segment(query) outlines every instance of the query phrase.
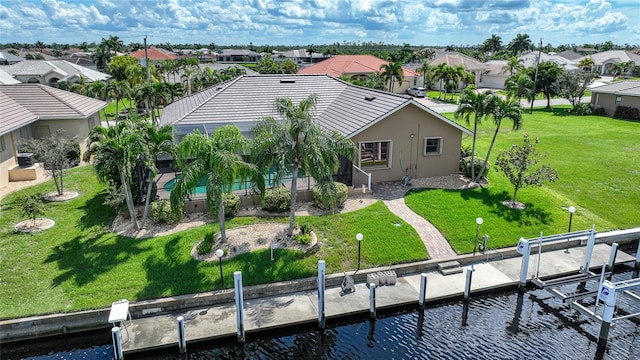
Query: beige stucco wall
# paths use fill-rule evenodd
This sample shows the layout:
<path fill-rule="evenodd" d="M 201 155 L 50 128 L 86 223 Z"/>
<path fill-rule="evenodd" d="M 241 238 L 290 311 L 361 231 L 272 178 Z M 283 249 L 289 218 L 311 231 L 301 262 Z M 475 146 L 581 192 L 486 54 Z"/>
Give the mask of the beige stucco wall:
<path fill-rule="evenodd" d="M 409 105 L 394 113 L 352 138 L 357 147 L 360 148 L 360 142 L 391 140 L 391 159 L 390 168 L 382 167 L 364 167 L 363 170 L 372 174 L 372 182 L 393 181 L 400 180 L 405 174 L 406 168 L 410 168 L 410 178 L 422 178 L 457 174 L 459 165 L 462 131 L 448 124 L 414 105 Z M 441 155 L 424 155 L 424 142 L 426 137 L 442 137 Z M 354 184 L 367 184 L 367 177 L 360 172 L 354 171 Z M 360 166 L 359 160 L 356 160 L 355 165 Z M 359 153 L 356 159 L 360 159 Z M 402 169 L 399 163 L 402 162 Z M 411 134 L 415 135 L 411 139 Z"/>
<path fill-rule="evenodd" d="M 9 170 L 17 165 L 16 152 L 17 151 L 16 144 L 21 138 L 19 130 L 17 130 L 7 134 L 2 135 L 4 142 L 5 148 L 0 153 L 0 188 L 1 188 L 9 184 Z"/>
<path fill-rule="evenodd" d="M 636 97 L 630 96 L 620 95 L 621 100 L 619 104 L 616 104 L 616 97 L 619 95 L 611 94 L 597 93 L 593 93 L 591 99 L 591 104 L 600 106 L 604 107 L 607 115 L 609 116 L 613 116 L 615 112 L 617 106 L 624 106 L 638 108 L 640 109 L 640 97 Z"/>

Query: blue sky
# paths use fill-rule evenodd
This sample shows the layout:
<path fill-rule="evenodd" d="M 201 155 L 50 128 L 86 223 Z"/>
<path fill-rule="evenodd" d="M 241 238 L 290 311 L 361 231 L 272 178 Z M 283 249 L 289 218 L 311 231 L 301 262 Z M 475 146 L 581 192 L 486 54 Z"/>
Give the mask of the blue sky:
<path fill-rule="evenodd" d="M 506 45 L 517 33 L 528 33 L 535 44 L 541 39 L 550 45 L 594 43 L 609 41 L 618 44 L 640 44 L 640 0 L 345 0 L 213 0 L 209 1 L 169 0 L 0 0 L 0 43 L 15 42 L 75 43 L 97 41 L 112 35 L 120 37 L 125 43 L 142 42 L 146 34 L 150 43 L 195 43 L 225 45 L 239 45 L 252 43 L 256 45 L 291 45 L 328 44 L 338 42 L 383 42 L 389 44 L 431 45 L 432 46 L 478 44 L 493 34 L 498 34 Z"/>

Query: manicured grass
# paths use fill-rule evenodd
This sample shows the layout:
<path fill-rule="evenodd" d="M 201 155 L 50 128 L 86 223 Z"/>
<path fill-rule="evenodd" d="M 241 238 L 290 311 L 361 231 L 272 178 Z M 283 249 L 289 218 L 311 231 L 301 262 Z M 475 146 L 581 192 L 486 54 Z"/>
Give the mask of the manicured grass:
<path fill-rule="evenodd" d="M 526 204 L 528 209 L 521 212 L 504 207 L 500 202 L 512 198 L 513 188 L 502 174 L 492 169 L 489 175 L 489 184 L 483 188 L 461 191 L 427 190 L 406 195 L 405 200 L 409 207 L 433 223 L 445 236 L 458 253 L 472 252 L 476 228 L 475 218 L 482 217 L 481 234 L 489 234 L 491 247 L 514 246 L 520 237 L 536 237 L 542 232 L 548 235 L 567 231 L 569 215 L 562 207 L 575 206 L 577 210 L 573 217 L 572 230 L 589 229 L 594 223 L 597 231 L 632 228 L 640 225 L 640 188 L 634 185 L 640 174 L 640 144 L 637 140 L 640 133 L 640 123 L 595 116 L 569 116 L 564 112 L 567 106 L 551 109 L 536 109 L 532 115 L 524 114 L 523 127 L 520 131 L 513 131 L 508 123 L 504 125 L 497 139 L 490 161 L 494 161 L 500 149 L 505 149 L 515 143 L 521 143 L 524 131 L 541 140 L 536 149 L 549 155 L 543 160 L 559 171 L 560 179 L 541 188 L 526 188 L 518 192 L 517 200 Z M 491 122 L 485 121 L 479 128 L 477 150 L 479 157 L 485 157 L 493 130 Z M 464 143 L 471 144 L 470 136 Z M 446 114 L 449 118 L 453 118 L 452 114 Z"/>
<path fill-rule="evenodd" d="M 453 100 L 450 92 L 449 92 L 445 94 L 443 90 L 443 92 L 435 91 L 428 91 L 427 94 L 427 98 L 433 99 L 444 102 L 453 104 L 457 104 L 459 99 L 459 93 L 454 93 L 453 96 Z M 443 96 L 440 98 L 438 97 Z"/>
<path fill-rule="evenodd" d="M 2 286 L 0 293 L 0 318 L 7 318 L 108 307 L 112 301 L 123 298 L 133 301 L 168 296 L 202 292 L 221 288 L 217 261 L 212 263 L 196 261 L 190 255 L 191 248 L 209 232 L 218 231 L 218 224 L 214 223 L 165 236 L 148 239 L 134 239 L 117 235 L 108 231 L 115 214 L 103 204 L 105 195 L 90 166 L 71 169 L 66 177 L 66 189 L 78 191 L 80 196 L 70 201 L 50 204 L 44 216 L 57 222 L 54 227 L 43 232 L 28 234 L 14 233 L 13 226 L 24 218 L 20 216 L 17 202 L 21 194 L 54 191 L 56 186 L 50 181 L 12 194 L 3 199 L 0 220 L 0 270 Z M 363 232 L 361 268 L 427 259 L 425 248 L 414 229 L 389 212 L 381 201 L 366 208 L 354 212 L 318 217 L 298 217 L 298 223 L 309 223 L 323 244 L 318 253 L 306 255 L 301 252 L 277 249 L 274 262 L 270 261 L 269 250 L 255 251 L 222 262 L 226 287 L 232 287 L 233 271 L 242 271 L 244 284 L 251 285 L 314 276 L 318 259 L 325 259 L 329 274 L 355 270 L 357 261 L 356 232 Z M 233 218 L 226 223 L 228 229 L 238 226 L 275 221 L 286 222 L 288 218 Z"/>

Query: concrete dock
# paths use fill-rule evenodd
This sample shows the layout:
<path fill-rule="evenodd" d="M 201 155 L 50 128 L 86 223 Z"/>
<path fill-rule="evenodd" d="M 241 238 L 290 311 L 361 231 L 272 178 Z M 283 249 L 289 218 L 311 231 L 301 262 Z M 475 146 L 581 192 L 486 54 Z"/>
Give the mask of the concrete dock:
<path fill-rule="evenodd" d="M 187 344 L 219 338 L 236 336 L 236 305 L 232 302 L 207 307 L 193 308 L 172 313 L 133 319 L 121 327 L 124 354 L 163 348 L 174 348 L 178 352 L 178 339 L 176 319 L 179 315 L 184 317 Z M 250 339 L 252 333 L 261 332 L 271 329 L 307 323 L 311 327 L 318 327 L 318 297 L 317 290 L 289 293 L 271 297 L 244 300 L 245 335 Z M 471 299 L 474 292 L 513 287 L 517 285 L 519 280 L 522 256 L 473 263 L 474 269 L 471 287 Z M 356 291 L 348 294 L 341 294 L 341 288 L 333 286 L 325 288 L 325 313 L 328 320 L 335 319 L 346 315 L 369 312 L 369 290 L 363 281 L 356 284 Z M 421 273 L 399 276 L 395 285 L 376 287 L 376 309 L 382 309 L 418 303 Z M 574 247 L 568 254 L 563 250 L 544 251 L 541 258 L 539 278 L 543 279 L 577 273 L 585 255 L 586 247 Z M 444 276 L 437 271 L 426 272 L 427 276 L 426 298 L 428 302 L 462 296 L 466 280 L 466 271 L 472 265 L 464 265 L 461 273 Z M 600 267 L 609 259 L 611 246 L 605 244 L 596 244 L 591 261 L 592 271 L 599 272 Z M 527 279 L 531 280 L 535 274 L 538 255 L 531 255 Z M 615 263 L 632 262 L 635 258 L 619 251 Z"/>

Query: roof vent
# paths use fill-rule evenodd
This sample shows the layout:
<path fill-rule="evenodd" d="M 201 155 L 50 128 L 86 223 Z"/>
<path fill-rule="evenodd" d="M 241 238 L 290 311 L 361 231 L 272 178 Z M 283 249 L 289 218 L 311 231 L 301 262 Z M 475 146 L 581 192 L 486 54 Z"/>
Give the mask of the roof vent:
<path fill-rule="evenodd" d="M 374 96 L 366 96 L 365 95 L 364 100 L 368 101 L 372 101 L 377 98 Z"/>
<path fill-rule="evenodd" d="M 281 78 L 280 83 L 295 83 L 296 81 L 292 79 L 282 79 Z"/>

